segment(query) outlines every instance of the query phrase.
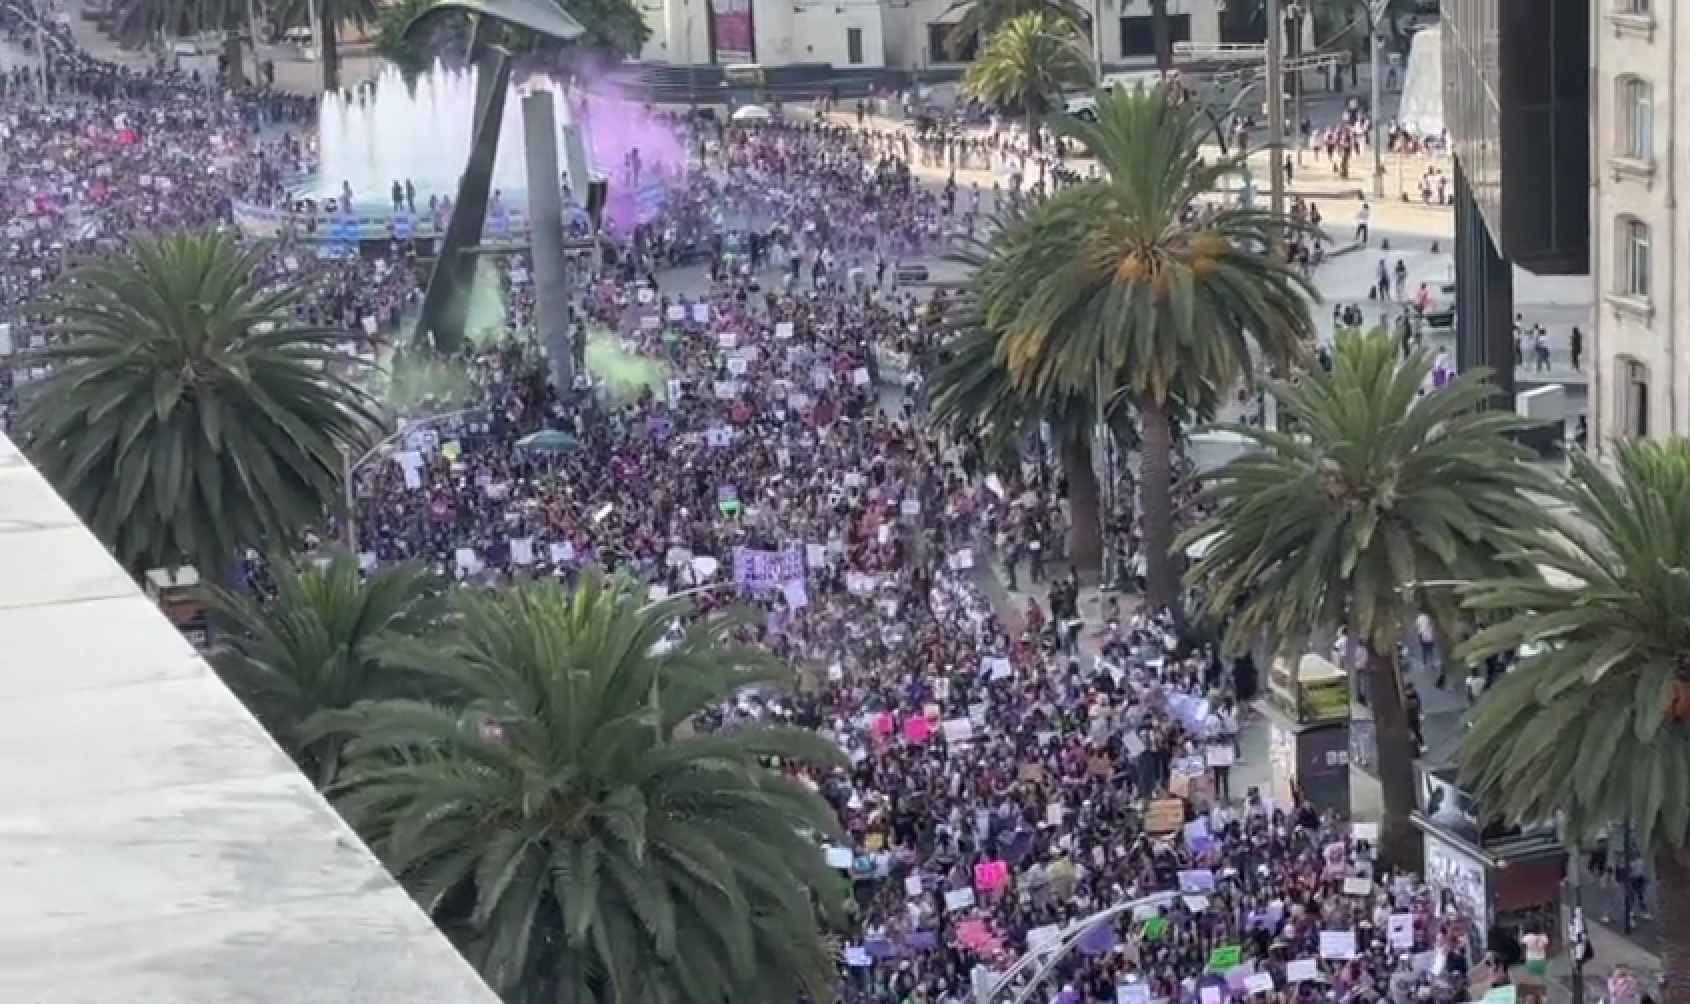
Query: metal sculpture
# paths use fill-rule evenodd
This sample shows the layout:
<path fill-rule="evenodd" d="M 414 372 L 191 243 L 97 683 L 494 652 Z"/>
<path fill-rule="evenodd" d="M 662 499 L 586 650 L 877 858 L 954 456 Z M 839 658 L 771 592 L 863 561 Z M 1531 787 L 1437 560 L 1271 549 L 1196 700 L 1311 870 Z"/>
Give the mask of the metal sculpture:
<path fill-rule="evenodd" d="M 470 294 L 476 263 L 473 249 L 480 245 L 488 211 L 494 167 L 512 69 L 510 51 L 493 39 L 499 26 L 508 25 L 559 41 L 577 41 L 586 31 L 574 18 L 550 0 L 439 0 L 412 19 L 403 32 L 407 39 L 414 38 L 439 18 L 456 13 L 473 14 L 475 21 L 468 58 L 478 71 L 471 149 L 423 300 L 415 337 L 422 346 L 441 354 L 457 353 L 465 342 Z M 531 177 L 528 184 L 556 186 L 561 182 L 555 172 L 549 179 Z M 547 221 L 534 219 L 530 227 L 542 227 Z M 551 225 L 561 228 L 561 217 Z"/>

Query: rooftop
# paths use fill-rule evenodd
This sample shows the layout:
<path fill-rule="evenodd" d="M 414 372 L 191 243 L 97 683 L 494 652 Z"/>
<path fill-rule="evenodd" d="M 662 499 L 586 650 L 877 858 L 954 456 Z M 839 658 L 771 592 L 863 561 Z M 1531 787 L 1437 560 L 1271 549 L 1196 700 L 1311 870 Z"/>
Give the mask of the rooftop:
<path fill-rule="evenodd" d="M 7 795 L 0 811 L 0 1000 L 29 1004 L 496 1004 L 496 998 L 178 633 L 143 595 L 12 444 L 0 436 L 0 638 L 0 789 Z"/>

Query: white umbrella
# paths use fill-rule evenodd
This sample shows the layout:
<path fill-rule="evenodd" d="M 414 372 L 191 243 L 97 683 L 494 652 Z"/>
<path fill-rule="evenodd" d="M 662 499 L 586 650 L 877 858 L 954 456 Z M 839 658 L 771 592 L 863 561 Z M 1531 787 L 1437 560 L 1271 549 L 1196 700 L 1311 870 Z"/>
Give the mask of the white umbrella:
<path fill-rule="evenodd" d="M 737 122 L 760 121 L 769 121 L 772 117 L 771 111 L 760 105 L 745 105 L 735 110 L 731 116 L 731 120 Z"/>

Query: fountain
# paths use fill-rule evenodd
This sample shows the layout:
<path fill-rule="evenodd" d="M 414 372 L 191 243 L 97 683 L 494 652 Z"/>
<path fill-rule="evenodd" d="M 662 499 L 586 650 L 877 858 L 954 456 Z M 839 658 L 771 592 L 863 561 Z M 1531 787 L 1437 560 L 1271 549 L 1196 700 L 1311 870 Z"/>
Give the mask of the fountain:
<path fill-rule="evenodd" d="M 419 198 L 453 195 L 469 155 L 474 125 L 477 69 L 436 68 L 408 86 L 397 69 L 388 67 L 372 85 L 321 99 L 318 124 L 319 168 L 308 195 L 326 199 L 339 198 L 345 185 L 350 185 L 355 205 L 364 210 L 391 206 L 392 183 L 411 181 Z M 513 94 L 507 99 L 493 177 L 494 188 L 509 195 L 526 191 L 525 156 L 519 94 Z M 528 81 L 521 90 L 553 90 L 563 124 L 568 124 L 571 103 L 562 99 L 563 90 L 548 79 Z"/>
<path fill-rule="evenodd" d="M 340 198 L 346 185 L 351 187 L 354 209 L 361 214 L 391 214 L 393 183 L 412 183 L 419 213 L 429 197 L 454 197 L 472 143 L 478 69 L 437 67 L 409 84 L 397 68 L 387 67 L 377 80 L 354 91 L 323 96 L 318 123 L 319 169 L 296 194 L 326 201 Z M 527 156 L 521 100 L 534 91 L 551 91 L 559 122 L 560 146 L 567 150 L 566 132 L 576 125 L 584 135 L 587 169 L 597 176 L 614 178 L 607 222 L 620 228 L 650 214 L 661 195 L 657 171 L 643 171 L 639 186 L 619 184 L 633 150 L 642 166 L 671 170 L 684 164 L 684 148 L 669 128 L 651 118 L 638 104 L 599 94 L 582 94 L 548 78 L 534 76 L 512 87 L 503 109 L 500 137 L 491 183 L 501 205 L 519 209 L 527 204 Z M 569 190 L 580 193 L 584 187 L 576 182 Z"/>
<path fill-rule="evenodd" d="M 1442 59 L 1441 27 L 1422 28 L 1413 36 L 1403 78 L 1399 103 L 1398 118 L 1403 127 L 1417 137 L 1442 135 L 1445 129 Z"/>

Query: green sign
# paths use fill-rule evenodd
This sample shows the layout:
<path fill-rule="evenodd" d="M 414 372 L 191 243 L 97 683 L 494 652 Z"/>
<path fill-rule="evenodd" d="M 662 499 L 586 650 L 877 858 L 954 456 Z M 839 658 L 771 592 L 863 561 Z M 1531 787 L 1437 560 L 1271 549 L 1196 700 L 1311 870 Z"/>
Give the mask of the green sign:
<path fill-rule="evenodd" d="M 1215 947 L 1212 951 L 1208 961 L 1208 969 L 1215 971 L 1225 971 L 1241 964 L 1242 960 L 1242 948 L 1238 945 L 1224 945 Z"/>

